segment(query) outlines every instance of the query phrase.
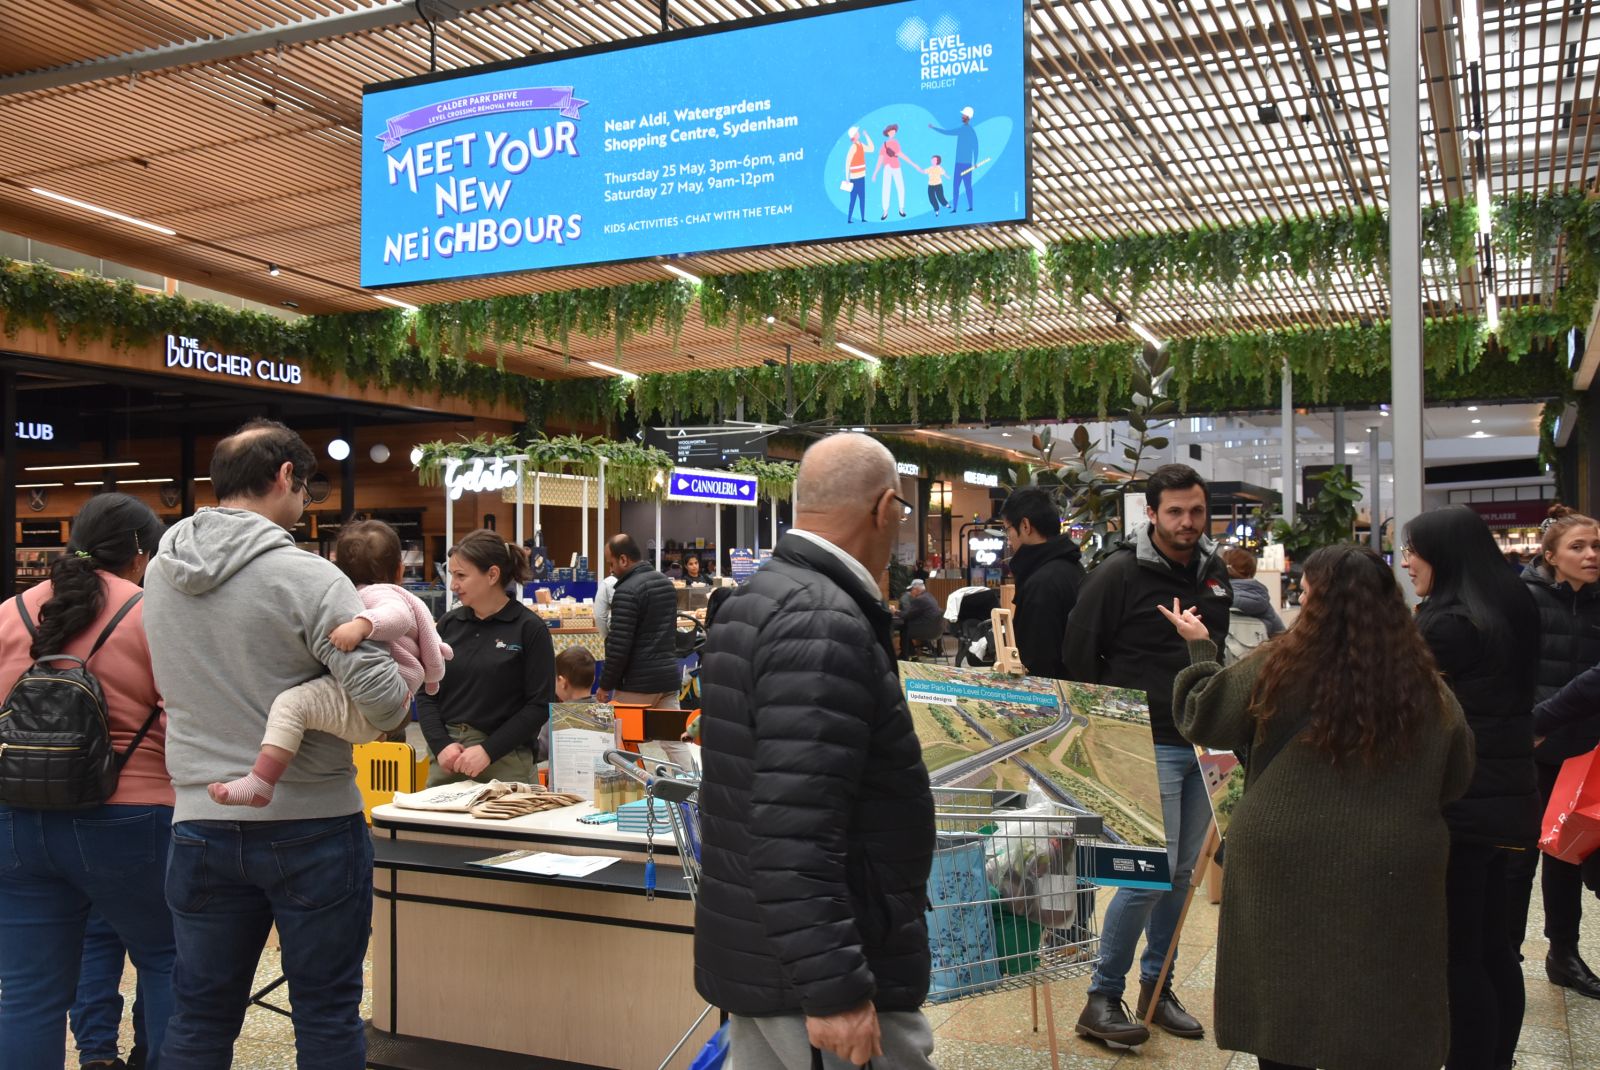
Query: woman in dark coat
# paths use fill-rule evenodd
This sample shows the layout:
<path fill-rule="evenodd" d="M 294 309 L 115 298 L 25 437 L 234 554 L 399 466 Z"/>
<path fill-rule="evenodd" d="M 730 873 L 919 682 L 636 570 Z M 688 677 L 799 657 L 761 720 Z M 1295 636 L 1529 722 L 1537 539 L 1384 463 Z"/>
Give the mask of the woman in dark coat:
<path fill-rule="evenodd" d="M 1448 1051 L 1445 891 L 1450 839 L 1441 809 L 1465 790 L 1472 772 L 1472 741 L 1458 705 L 1441 683 L 1388 565 L 1369 549 L 1351 544 L 1316 550 L 1305 563 L 1301 611 L 1296 626 L 1225 669 L 1196 614 L 1162 610 L 1188 642 L 1192 664 L 1175 680 L 1173 706 L 1176 727 L 1192 742 L 1216 749 L 1248 750 L 1246 790 L 1228 824 L 1228 891 L 1221 905 L 1215 995 L 1218 1046 L 1256 1054 L 1263 1070 L 1438 1070 Z"/>
<path fill-rule="evenodd" d="M 1540 553 L 1522 576 L 1540 612 L 1541 636 L 1537 665 L 1536 701 L 1543 703 L 1600 661 L 1600 524 L 1557 504 L 1544 528 Z M 1544 970 L 1551 983 L 1600 1000 L 1600 982 L 1579 954 L 1578 941 L 1582 912 L 1584 867 L 1528 851 L 1514 861 L 1512 871 L 1513 935 L 1519 947 L 1524 938 L 1534 873 L 1540 867 L 1548 951 Z M 1600 709 L 1586 703 L 1593 714 L 1553 730 L 1533 748 L 1541 805 L 1547 807 L 1564 760 L 1600 747 Z"/>
<path fill-rule="evenodd" d="M 1466 506 L 1450 506 L 1421 514 L 1405 527 L 1402 558 L 1417 594 L 1424 598 L 1416 623 L 1462 708 L 1475 739 L 1476 771 L 1465 797 L 1445 810 L 1452 835 L 1449 880 L 1451 1053 L 1446 1070 L 1500 1070 L 1511 1068 L 1524 1013 L 1524 982 L 1517 956 L 1516 910 L 1511 901 L 1511 866 L 1536 848 L 1541 813 L 1533 761 L 1532 705 L 1539 644 L 1539 614 L 1527 589 L 1509 569 L 1484 520 Z"/>

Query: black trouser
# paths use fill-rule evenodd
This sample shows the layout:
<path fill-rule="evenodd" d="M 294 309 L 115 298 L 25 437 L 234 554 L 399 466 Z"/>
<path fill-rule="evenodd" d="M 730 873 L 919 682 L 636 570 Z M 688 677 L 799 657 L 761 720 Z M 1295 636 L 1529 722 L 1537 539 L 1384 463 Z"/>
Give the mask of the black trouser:
<path fill-rule="evenodd" d="M 1544 933 L 1552 947 L 1575 947 L 1579 939 L 1584 885 L 1584 866 L 1569 863 L 1547 856 L 1536 850 L 1529 850 L 1513 862 L 1510 872 L 1514 935 L 1519 950 L 1525 935 L 1535 868 L 1541 868 L 1541 889 L 1545 915 Z M 1562 765 L 1537 762 L 1541 812 L 1548 807 Z"/>
<path fill-rule="evenodd" d="M 1302 1067 L 1294 1064 L 1283 1063 L 1263 1058 L 1258 1057 L 1258 1063 L 1261 1070 L 1313 1070 L 1313 1068 Z"/>
<path fill-rule="evenodd" d="M 1516 952 L 1508 868 L 1516 852 L 1485 845 L 1452 843 L 1447 874 L 1448 967 L 1451 1043 L 1446 1070 L 1492 1070 L 1512 1065 L 1525 1009 L 1523 979 Z"/>

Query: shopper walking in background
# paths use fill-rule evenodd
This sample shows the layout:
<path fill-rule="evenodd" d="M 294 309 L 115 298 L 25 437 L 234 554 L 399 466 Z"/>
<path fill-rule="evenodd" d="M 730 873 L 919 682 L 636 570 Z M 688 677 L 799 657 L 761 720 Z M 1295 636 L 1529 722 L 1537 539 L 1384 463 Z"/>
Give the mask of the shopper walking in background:
<path fill-rule="evenodd" d="M 145 629 L 169 721 L 165 759 L 177 794 L 166 890 L 176 935 L 175 1008 L 161 1056 L 167 1070 L 222 1070 L 229 1065 L 267 935 L 275 926 L 289 988 L 299 1065 L 327 1070 L 358 1070 L 365 1065 L 365 1036 L 359 1009 L 372 907 L 372 845 L 353 774 L 350 744 L 325 733 L 309 732 L 277 787 L 271 809 L 225 806 L 212 801 L 206 785 L 252 767 L 270 706 L 279 693 L 329 671 L 368 720 L 381 730 L 395 729 L 406 717 L 404 680 L 389 653 L 372 641 L 342 653 L 328 636 L 364 609 L 352 584 L 331 562 L 297 548 L 290 531 L 303 512 L 315 455 L 293 431 L 274 421 L 253 420 L 216 446 L 209 473 L 220 507 L 203 509 L 169 529 L 146 574 Z"/>
<path fill-rule="evenodd" d="M 1546 715 L 1562 708 L 1554 702 L 1535 712 L 1534 732 L 1541 740 L 1533 750 L 1541 808 L 1549 804 L 1562 764 L 1569 758 L 1593 751 L 1600 743 L 1600 691 L 1565 687 L 1600 662 L 1600 523 L 1557 504 L 1542 532 L 1540 552 L 1522 576 L 1538 608 L 1541 628 L 1535 699 L 1542 704 L 1558 695 L 1570 716 L 1546 722 Z M 1512 937 L 1518 950 L 1524 940 L 1535 869 L 1541 869 L 1541 890 L 1549 948 L 1544 970 L 1551 983 L 1592 999 L 1600 999 L 1600 981 L 1581 956 L 1578 945 L 1584 894 L 1584 868 L 1534 851 L 1526 851 L 1512 860 Z"/>
<path fill-rule="evenodd" d="M 1509 569 L 1480 515 L 1465 506 L 1450 506 L 1419 515 L 1403 529 L 1402 562 L 1422 603 L 1415 621 L 1447 683 L 1461 706 L 1475 741 L 1476 769 L 1465 795 L 1444 809 L 1451 836 L 1446 890 L 1449 931 L 1449 996 L 1451 1040 L 1447 1070 L 1499 1070 L 1512 1066 L 1525 1008 L 1524 983 L 1516 952 L 1510 869 L 1516 859 L 1537 848 L 1540 814 L 1533 756 L 1532 709 L 1539 650 L 1539 613 L 1525 585 Z"/>
<path fill-rule="evenodd" d="M 82 810 L 34 810 L 0 806 L 0 1064 L 44 1070 L 63 1067 L 67 1017 L 79 991 L 80 974 L 96 982 L 75 1010 L 93 1015 L 116 1001 L 125 946 L 139 974 L 149 1068 L 163 1066 L 158 1055 L 172 1011 L 173 930 L 164 892 L 174 793 L 164 765 L 166 732 L 143 623 L 139 584 L 162 537 L 162 525 L 148 506 L 126 494 L 108 493 L 93 497 L 71 522 L 69 545 L 51 565 L 50 578 L 0 606 L 0 695 L 7 695 L 38 659 L 63 655 L 83 660 L 102 688 L 111 741 L 122 767 L 113 792 L 102 805 Z M 117 1026 L 85 1030 L 97 1047 L 83 1057 L 118 1066 Z M 110 930 L 110 940 L 84 941 L 88 926 Z"/>
<path fill-rule="evenodd" d="M 809 448 L 797 474 L 795 527 L 779 540 L 772 560 L 720 609 L 709 636 L 702 673 L 704 770 L 700 795 L 704 867 L 695 920 L 696 987 L 711 1004 L 730 1012 L 731 1063 L 741 1070 L 813 1070 L 812 1048 L 821 1049 L 826 1070 L 871 1064 L 878 1070 L 932 1070 L 933 1032 L 920 1010 L 929 989 L 931 961 L 924 913 L 934 840 L 933 807 L 928 777 L 896 668 L 889 615 L 877 585 L 908 511 L 897 494 L 899 476 L 889 450 L 863 434 L 837 434 Z"/>
<path fill-rule="evenodd" d="M 1300 618 L 1292 631 L 1225 669 L 1205 620 L 1176 602 L 1163 612 L 1186 642 L 1192 665 L 1176 677 L 1172 702 L 1177 726 L 1189 740 L 1206 747 L 1247 752 L 1245 792 L 1229 822 L 1227 884 L 1219 922 L 1215 1000 L 1217 1043 L 1225 1049 L 1254 1053 L 1263 1070 L 1436 1070 L 1445 1057 L 1451 1031 L 1446 1005 L 1446 875 L 1452 849 L 1441 806 L 1466 790 L 1472 768 L 1472 739 L 1457 703 L 1441 684 L 1389 566 L 1371 550 L 1351 544 L 1318 549 L 1305 562 Z"/>
<path fill-rule="evenodd" d="M 468 780 L 531 783 L 535 780 L 537 739 L 549 715 L 548 704 L 555 699 L 555 653 L 547 625 L 513 594 L 531 573 L 527 551 L 486 528 L 470 532 L 448 552 L 452 592 L 461 604 L 440 619 L 437 633 L 453 652 L 450 667 L 435 694 L 417 694 L 418 721 L 434 759 L 428 776 L 428 786 Z"/>
<path fill-rule="evenodd" d="M 1018 653 L 1028 674 L 1058 679 L 1067 676 L 1063 658 L 1068 618 L 1085 578 L 1078 545 L 1060 533 L 1061 511 L 1048 491 L 1033 486 L 1012 491 L 1000 510 L 1011 553 L 1009 565 L 1015 581 L 1013 627 Z"/>
<path fill-rule="evenodd" d="M 598 697 L 600 701 L 677 710 L 682 676 L 676 645 L 677 593 L 673 583 L 642 558 L 637 542 L 630 535 L 618 534 L 606 542 L 606 567 L 618 577 L 612 597 Z"/>
<path fill-rule="evenodd" d="M 1188 465 L 1160 466 L 1146 482 L 1147 522 L 1086 577 L 1068 621 L 1064 660 L 1068 679 L 1147 691 L 1172 886 L 1170 891 L 1121 887 L 1113 898 L 1102 922 L 1100 956 L 1076 1031 L 1120 1048 L 1148 1040 L 1148 1030 L 1129 1016 L 1122 997 L 1141 933 L 1148 937 L 1139 968 L 1141 989 L 1136 1015 L 1141 1019 L 1153 999 L 1157 1005 L 1153 1021 L 1175 1037 L 1201 1038 L 1205 1030 L 1173 994 L 1171 974 L 1159 994 L 1154 987 L 1172 943 L 1196 863 L 1212 822 L 1211 803 L 1193 748 L 1172 723 L 1173 679 L 1190 663 L 1186 644 L 1163 618 L 1161 608 L 1177 601 L 1196 609 L 1214 643 L 1220 646 L 1227 631 L 1231 598 L 1226 571 L 1209 536 L 1209 497 L 1205 481 Z"/>

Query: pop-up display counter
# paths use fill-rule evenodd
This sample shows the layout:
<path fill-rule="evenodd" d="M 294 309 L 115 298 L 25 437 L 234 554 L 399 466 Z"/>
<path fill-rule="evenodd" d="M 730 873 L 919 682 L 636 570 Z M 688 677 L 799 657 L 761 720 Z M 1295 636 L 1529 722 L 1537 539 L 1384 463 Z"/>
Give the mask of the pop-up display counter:
<path fill-rule="evenodd" d="M 374 809 L 373 1028 L 401 1042 L 407 1037 L 464 1046 L 456 1065 L 486 1065 L 471 1048 L 542 1057 L 580 1066 L 627 1069 L 657 1066 L 705 1007 L 693 988 L 692 905 L 669 829 L 655 835 L 657 884 L 653 901 L 645 896 L 646 836 L 577 820 L 596 811 L 587 804 L 501 821 L 382 805 Z M 622 859 L 585 876 L 545 876 L 472 864 L 514 850 L 617 857 Z M 712 1014 L 671 1065 L 684 1068 L 714 1031 L 718 1020 Z"/>

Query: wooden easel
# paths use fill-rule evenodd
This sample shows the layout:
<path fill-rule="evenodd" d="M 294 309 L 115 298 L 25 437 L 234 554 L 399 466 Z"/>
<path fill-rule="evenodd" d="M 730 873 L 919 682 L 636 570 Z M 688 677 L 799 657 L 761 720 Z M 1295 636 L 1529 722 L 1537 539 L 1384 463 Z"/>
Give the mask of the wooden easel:
<path fill-rule="evenodd" d="M 995 647 L 995 671 L 1011 675 L 1025 675 L 1026 671 L 1021 661 L 1016 645 L 1012 609 L 996 608 L 991 611 L 991 620 L 993 640 Z"/>
<path fill-rule="evenodd" d="M 1187 918 L 1199 884 L 1211 865 L 1221 842 L 1218 828 L 1214 820 L 1210 824 L 1205 841 L 1192 873 L 1184 904 L 1156 982 L 1153 996 L 1142 1020 L 1147 1029 L 1152 1023 L 1161 994 L 1164 990 Z"/>

